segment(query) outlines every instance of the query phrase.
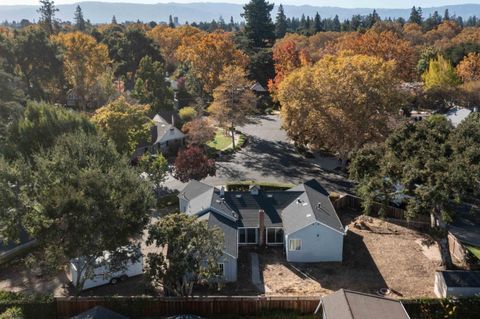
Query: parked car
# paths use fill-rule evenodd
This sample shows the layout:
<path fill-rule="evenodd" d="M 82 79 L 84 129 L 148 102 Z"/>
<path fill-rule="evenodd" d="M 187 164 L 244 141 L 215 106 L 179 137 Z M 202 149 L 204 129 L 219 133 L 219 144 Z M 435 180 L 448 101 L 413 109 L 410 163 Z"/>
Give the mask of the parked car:
<path fill-rule="evenodd" d="M 124 261 L 124 265 L 121 270 L 117 271 L 113 270 L 110 266 L 110 254 L 105 252 L 105 255 L 97 260 L 98 265 L 94 270 L 94 274 L 93 278 L 87 279 L 84 284 L 83 289 L 84 290 L 108 284 L 116 284 L 121 281 L 123 281 L 131 277 L 143 274 L 143 259 L 141 255 L 133 261 L 131 257 Z M 68 268 L 67 277 L 74 287 L 76 286 L 78 275 L 77 269 L 85 259 L 83 258 L 78 258 L 71 261 Z"/>

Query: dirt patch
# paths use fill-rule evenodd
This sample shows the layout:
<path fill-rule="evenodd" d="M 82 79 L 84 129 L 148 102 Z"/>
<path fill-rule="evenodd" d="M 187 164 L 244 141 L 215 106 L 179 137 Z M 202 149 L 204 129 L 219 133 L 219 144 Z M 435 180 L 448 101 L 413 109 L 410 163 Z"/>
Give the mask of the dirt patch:
<path fill-rule="evenodd" d="M 433 258 L 429 259 L 424 252 L 425 248 L 418 244 L 428 238 L 424 234 L 374 218 L 361 219 L 362 225 L 358 228 L 353 226 L 360 221 L 350 216 L 342 216 L 347 218 L 345 224 L 349 224 L 349 231 L 344 241 L 344 261 L 340 263 L 292 264 L 286 262 L 283 249 L 269 250 L 262 255 L 263 276 L 266 284 L 271 290 L 269 295 L 325 295 L 342 288 L 369 293 L 376 293 L 379 288 L 390 288 L 392 294 L 388 296 L 401 298 L 433 297 L 434 272 L 438 267 L 438 262 Z"/>

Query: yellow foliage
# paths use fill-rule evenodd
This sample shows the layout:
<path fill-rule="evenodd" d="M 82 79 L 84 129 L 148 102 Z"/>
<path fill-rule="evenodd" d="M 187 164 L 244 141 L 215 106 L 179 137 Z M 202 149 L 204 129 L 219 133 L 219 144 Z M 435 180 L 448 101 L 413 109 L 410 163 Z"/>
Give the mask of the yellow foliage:
<path fill-rule="evenodd" d="M 88 95 L 95 86 L 98 78 L 106 71 L 110 63 L 107 46 L 103 44 L 99 44 L 94 37 L 80 32 L 73 32 L 69 33 L 61 33 L 52 37 L 52 40 L 62 46 L 63 50 L 64 66 L 64 72 L 65 78 L 70 85 L 75 95 L 79 100 L 80 105 L 85 108 L 89 99 L 94 98 Z"/>
<path fill-rule="evenodd" d="M 235 44 L 232 39 L 230 33 L 221 32 L 203 34 L 199 37 L 191 38 L 180 45 L 177 50 L 176 55 L 179 61 L 187 64 L 192 75 L 199 81 L 203 88 L 208 93 L 212 93 L 215 88 L 220 84 L 220 76 L 224 68 L 230 66 L 238 66 L 243 67 L 247 65 L 248 57 L 241 51 L 237 49 Z"/>
<path fill-rule="evenodd" d="M 428 70 L 422 75 L 422 80 L 423 78 L 425 88 L 428 89 L 435 87 L 446 86 L 456 86 L 459 82 L 454 70 L 450 62 L 440 55 L 437 58 L 430 61 Z"/>
<path fill-rule="evenodd" d="M 396 64 L 392 61 L 386 61 L 377 57 L 340 52 L 338 56 L 327 55 L 315 64 L 305 66 L 295 71 L 285 78 L 279 87 L 278 96 L 281 107 L 281 115 L 285 129 L 290 137 L 298 143 L 317 149 L 326 148 L 337 153 L 343 158 L 347 158 L 349 153 L 356 150 L 366 143 L 380 141 L 386 137 L 390 129 L 389 124 L 398 112 L 401 106 L 401 96 L 398 91 L 398 79 L 396 75 Z"/>

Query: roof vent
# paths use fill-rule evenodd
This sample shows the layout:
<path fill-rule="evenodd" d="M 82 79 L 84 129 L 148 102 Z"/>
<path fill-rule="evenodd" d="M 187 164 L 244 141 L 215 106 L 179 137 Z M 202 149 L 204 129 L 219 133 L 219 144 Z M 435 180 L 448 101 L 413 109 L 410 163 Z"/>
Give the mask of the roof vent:
<path fill-rule="evenodd" d="M 302 201 L 299 197 L 296 201 L 297 204 L 302 204 Z"/>
<path fill-rule="evenodd" d="M 268 199 L 269 198 L 273 198 L 273 194 L 267 194 Z"/>
<path fill-rule="evenodd" d="M 308 218 L 312 216 L 311 214 L 307 214 L 306 217 Z"/>
<path fill-rule="evenodd" d="M 316 205 L 316 207 L 317 209 L 321 209 L 321 202 L 318 202 Z"/>
<path fill-rule="evenodd" d="M 236 194 L 235 197 L 238 198 L 242 198 L 242 195 L 240 194 Z"/>

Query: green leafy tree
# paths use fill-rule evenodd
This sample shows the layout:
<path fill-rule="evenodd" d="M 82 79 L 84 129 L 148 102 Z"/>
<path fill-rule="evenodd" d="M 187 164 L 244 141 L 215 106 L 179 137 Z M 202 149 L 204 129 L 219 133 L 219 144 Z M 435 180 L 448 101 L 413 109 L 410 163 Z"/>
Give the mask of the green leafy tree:
<path fill-rule="evenodd" d="M 428 66 L 428 70 L 423 73 L 422 78 L 424 82 L 425 88 L 428 89 L 435 87 L 442 86 L 454 86 L 460 83 L 455 71 L 450 62 L 443 57 L 444 56 L 438 55 L 437 59 L 431 60 Z"/>
<path fill-rule="evenodd" d="M 81 7 L 79 6 L 81 5 L 77 5 L 74 16 L 75 24 L 75 28 L 79 31 L 85 31 L 86 27 L 86 25 Z"/>
<path fill-rule="evenodd" d="M 148 115 L 150 111 L 150 106 L 141 104 L 133 104 L 127 101 L 122 95 L 116 100 L 96 110 L 92 118 L 92 120 L 115 144 L 119 152 L 123 154 L 134 150 L 138 145 L 146 142 L 145 137 L 149 135 L 150 129 L 152 122 Z"/>
<path fill-rule="evenodd" d="M 224 243 L 222 232 L 217 228 L 210 228 L 205 221 L 200 221 L 195 217 L 180 213 L 168 215 L 149 228 L 149 236 L 146 245 L 153 246 L 157 249 L 167 247 L 167 253 L 149 253 L 147 261 L 147 274 L 154 285 L 163 285 L 165 294 L 171 296 L 191 296 L 194 284 L 200 281 L 218 280 L 220 273 L 218 262 L 221 256 Z"/>
<path fill-rule="evenodd" d="M 58 22 L 55 17 L 55 13 L 59 11 L 59 9 L 55 7 L 54 1 L 46 0 L 40 0 L 41 7 L 36 11 L 40 14 L 39 23 L 49 35 L 53 34 L 55 30 L 56 30 L 58 26 Z"/>
<path fill-rule="evenodd" d="M 1 315 L 0 313 L 0 319 L 23 319 L 25 318 L 23 312 L 21 308 L 17 307 L 9 307 L 11 308 L 7 308 Z"/>
<path fill-rule="evenodd" d="M 96 131 L 95 126 L 84 116 L 80 114 L 64 108 L 44 103 L 29 102 L 21 115 L 15 116 L 16 120 L 13 121 L 6 132 L 6 138 L 7 142 L 5 155 L 11 158 L 19 158 L 31 159 L 33 155 L 43 149 L 47 149 L 53 146 L 57 138 L 67 133 L 82 131 L 92 133 Z"/>
<path fill-rule="evenodd" d="M 474 148 L 480 135 L 479 118 L 473 118 L 457 131 L 453 129 L 452 125 L 445 117 L 438 115 L 417 123 L 408 123 L 396 130 L 386 141 L 383 148 L 370 153 L 372 158 L 366 160 L 365 151 L 358 154 L 360 158 L 352 162 L 374 163 L 376 174 L 371 167 L 356 164 L 351 172 L 353 177 L 359 178 L 359 189 L 367 213 L 370 204 L 376 201 L 387 201 L 395 196 L 403 195 L 406 205 L 408 216 L 430 215 L 432 220 L 432 226 L 438 229 L 436 237 L 440 247 L 443 265 L 448 269 L 451 265 L 451 257 L 449 253 L 446 226 L 453 218 L 453 205 L 464 197 L 467 189 L 478 188 L 478 152 Z"/>
<path fill-rule="evenodd" d="M 124 263 L 122 257 L 131 252 L 127 249 L 120 251 L 120 247 L 128 247 L 131 243 L 131 239 L 141 235 L 149 220 L 153 200 L 150 184 L 141 180 L 137 171 L 130 167 L 127 160 L 116 152 L 114 145 L 106 139 L 93 134 L 73 133 L 60 137 L 53 147 L 36 154 L 31 165 L 20 167 L 27 172 L 15 175 L 23 177 L 8 181 L 9 188 L 13 188 L 19 205 L 1 205 L 0 218 L 6 227 L 2 228 L 2 237 L 15 241 L 12 230 L 25 229 L 31 237 L 37 240 L 39 249 L 44 252 L 37 257 L 36 264 L 41 261 L 51 270 L 57 269 L 72 259 L 81 258 L 77 263 L 78 279 L 76 283 L 76 295 L 80 292 L 86 279 L 94 276 L 95 261 L 107 251 L 112 253 L 112 268 L 121 267 Z M 2 182 L 4 184 L 4 166 L 0 165 Z"/>
<path fill-rule="evenodd" d="M 58 46 L 49 41 L 47 33 L 41 29 L 29 29 L 20 32 L 15 36 L 14 41 L 13 53 L 15 58 L 15 63 L 18 67 L 17 70 L 18 74 L 25 84 L 26 92 L 31 99 L 40 100 L 52 101 L 57 97 L 62 95 L 63 91 L 62 85 L 63 79 L 63 63 L 60 57 Z"/>
<path fill-rule="evenodd" d="M 149 154 L 144 154 L 140 159 L 139 163 L 142 170 L 147 173 L 154 186 L 156 189 L 160 188 L 161 184 L 165 181 L 168 175 L 168 162 L 162 154 L 157 154 L 153 155 Z"/>
<path fill-rule="evenodd" d="M 287 19 L 282 5 L 280 3 L 278 10 L 275 23 L 275 35 L 277 39 L 280 39 L 284 37 L 287 31 L 288 24 L 287 23 Z"/>
<path fill-rule="evenodd" d="M 110 30 L 104 34 L 103 44 L 104 43 L 108 45 L 110 58 L 116 63 L 115 75 L 119 77 L 124 77 L 127 81 L 127 87 L 130 88 L 134 86 L 136 72 L 139 67 L 140 62 L 145 56 L 149 56 L 154 61 L 158 61 L 163 62 L 158 49 L 154 44 L 152 39 L 146 35 L 144 31 L 135 27 L 131 27 L 124 31 L 121 26 L 116 26 L 116 28 Z"/>
<path fill-rule="evenodd" d="M 149 56 L 145 56 L 140 62 L 135 76 L 136 78 L 135 86 L 132 94 L 135 98 L 139 99 L 140 103 L 146 104 L 150 104 L 155 112 L 157 112 L 171 106 L 173 98 L 172 94 L 168 87 L 167 83 L 165 80 L 165 72 L 163 63 L 159 61 L 155 61 Z"/>
<path fill-rule="evenodd" d="M 267 47 L 272 45 L 275 38 L 275 26 L 272 21 L 270 13 L 273 9 L 274 5 L 264 0 L 251 0 L 250 2 L 244 5 L 244 12 L 242 15 L 246 22 L 244 32 L 253 47 Z"/>
<path fill-rule="evenodd" d="M 196 118 L 198 114 L 197 110 L 193 107 L 185 107 L 179 110 L 179 117 L 183 120 L 181 121 L 187 122 L 191 121 Z"/>

